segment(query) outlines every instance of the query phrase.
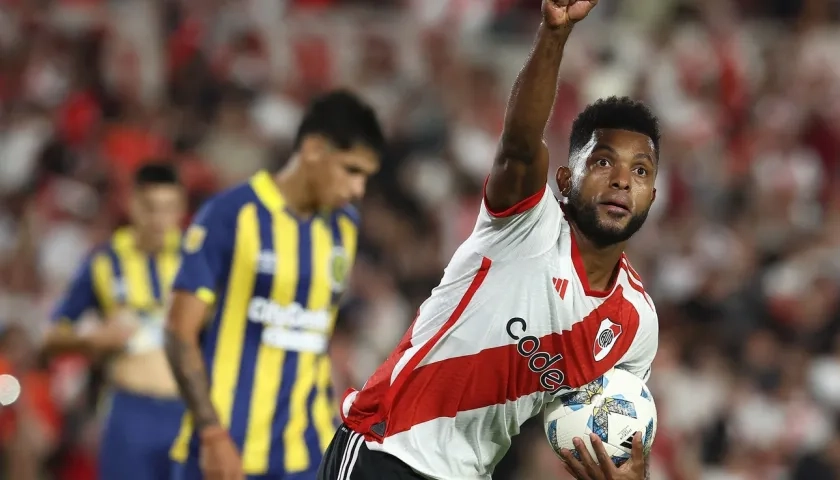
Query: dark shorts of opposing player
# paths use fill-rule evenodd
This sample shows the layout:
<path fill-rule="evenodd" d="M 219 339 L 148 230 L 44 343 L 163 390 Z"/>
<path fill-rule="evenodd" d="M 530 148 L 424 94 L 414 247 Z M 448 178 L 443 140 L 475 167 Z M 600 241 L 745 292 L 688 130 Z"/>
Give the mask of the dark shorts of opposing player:
<path fill-rule="evenodd" d="M 422 480 L 423 478 L 416 473 L 407 465 L 392 455 L 368 449 L 362 436 L 342 424 L 337 431 L 326 452 L 318 471 L 317 480 L 378 480 L 382 479 L 397 480 Z"/>
<path fill-rule="evenodd" d="M 182 401 L 173 399 L 160 399 L 117 390 L 112 396 L 110 410 L 104 426 L 98 462 L 99 480 L 160 480 L 168 478 L 170 467 L 169 451 L 179 431 L 183 414 L 185 410 Z"/>

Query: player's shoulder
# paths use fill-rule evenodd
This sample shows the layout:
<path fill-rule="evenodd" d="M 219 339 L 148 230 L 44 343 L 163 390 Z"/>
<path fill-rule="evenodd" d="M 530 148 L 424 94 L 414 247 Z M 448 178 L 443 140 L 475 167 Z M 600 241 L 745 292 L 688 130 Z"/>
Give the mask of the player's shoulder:
<path fill-rule="evenodd" d="M 235 217 L 243 206 L 256 201 L 257 199 L 253 189 L 249 183 L 243 183 L 221 191 L 208 198 L 196 214 L 195 222 L 201 223 L 205 223 L 210 220 L 227 220 Z"/>
<path fill-rule="evenodd" d="M 547 183 L 539 190 L 530 196 L 503 210 L 494 210 L 489 205 L 485 194 L 482 198 L 480 209 L 481 215 L 497 223 L 504 223 L 534 213 L 544 213 L 544 210 L 549 209 L 553 211 L 560 211 L 560 203 Z"/>
<path fill-rule="evenodd" d="M 553 254 L 566 223 L 561 207 L 552 190 L 546 184 L 544 188 L 517 204 L 503 211 L 493 211 L 489 209 L 486 200 L 482 201 L 476 223 L 472 233 L 464 243 L 470 248 L 495 261 L 515 261 Z"/>
<path fill-rule="evenodd" d="M 119 252 L 131 249 L 135 243 L 135 239 L 134 230 L 129 226 L 125 225 L 115 229 L 108 239 L 97 244 L 90 250 L 87 259 L 91 261 L 100 256 L 107 255 L 115 255 Z"/>
<path fill-rule="evenodd" d="M 258 198 L 251 182 L 244 182 L 221 191 L 208 199 L 208 203 L 214 204 L 218 209 L 226 208 L 234 210 L 238 210 L 247 204 L 256 201 Z"/>
<path fill-rule="evenodd" d="M 97 257 L 106 256 L 110 255 L 115 254 L 115 249 L 113 244 L 111 240 L 108 240 L 93 246 L 88 252 L 83 261 L 87 263 L 93 262 Z"/>
<path fill-rule="evenodd" d="M 113 237 L 93 245 L 82 258 L 79 264 L 79 270 L 77 274 L 90 270 L 95 262 L 100 261 L 105 261 L 112 262 L 116 257 L 117 251 L 114 245 Z"/>

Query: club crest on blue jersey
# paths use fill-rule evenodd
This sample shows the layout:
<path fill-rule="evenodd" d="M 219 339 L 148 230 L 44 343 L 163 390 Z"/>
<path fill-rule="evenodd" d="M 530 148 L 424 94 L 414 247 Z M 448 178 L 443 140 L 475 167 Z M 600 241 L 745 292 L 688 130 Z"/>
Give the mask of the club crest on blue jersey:
<path fill-rule="evenodd" d="M 183 245 L 184 251 L 189 254 L 196 253 L 202 248 L 208 231 L 202 225 L 192 224 L 187 230 L 184 236 Z"/>
<path fill-rule="evenodd" d="M 339 293 L 344 291 L 347 281 L 350 268 L 350 260 L 345 249 L 341 246 L 337 246 L 332 249 L 329 263 L 330 267 L 330 276 L 333 292 Z"/>

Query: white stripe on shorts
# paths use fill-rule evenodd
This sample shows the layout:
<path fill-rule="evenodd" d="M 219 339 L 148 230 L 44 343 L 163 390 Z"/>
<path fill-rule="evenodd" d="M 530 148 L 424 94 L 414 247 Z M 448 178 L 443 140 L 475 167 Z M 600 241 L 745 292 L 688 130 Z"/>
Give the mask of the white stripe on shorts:
<path fill-rule="evenodd" d="M 365 441 L 364 437 L 362 435 L 358 435 L 359 437 L 359 441 L 354 449 L 347 471 L 347 480 L 349 480 L 353 470 L 359 454 L 359 452 Z"/>
<path fill-rule="evenodd" d="M 350 433 L 350 437 L 347 443 L 347 446 L 343 454 L 341 463 L 337 478 L 337 480 L 349 480 L 354 465 L 357 459 L 359 450 L 364 441 L 363 436 L 351 430 Z"/>

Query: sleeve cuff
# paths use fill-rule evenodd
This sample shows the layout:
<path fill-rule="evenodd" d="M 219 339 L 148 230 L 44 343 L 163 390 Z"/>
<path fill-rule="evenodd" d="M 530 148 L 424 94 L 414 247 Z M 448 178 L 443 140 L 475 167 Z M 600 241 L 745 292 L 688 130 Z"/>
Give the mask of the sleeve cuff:
<path fill-rule="evenodd" d="M 195 292 L 195 296 L 204 302 L 209 305 L 213 305 L 215 303 L 216 297 L 215 293 L 211 289 L 204 287 L 199 287 Z"/>
<path fill-rule="evenodd" d="M 495 218 L 504 218 L 519 214 L 524 213 L 538 205 L 545 193 L 546 185 L 544 185 L 540 190 L 528 197 L 520 201 L 508 208 L 500 211 L 491 210 L 487 201 L 487 196 L 486 187 L 490 177 L 488 175 L 483 188 L 482 199 L 485 208 L 490 215 Z"/>

